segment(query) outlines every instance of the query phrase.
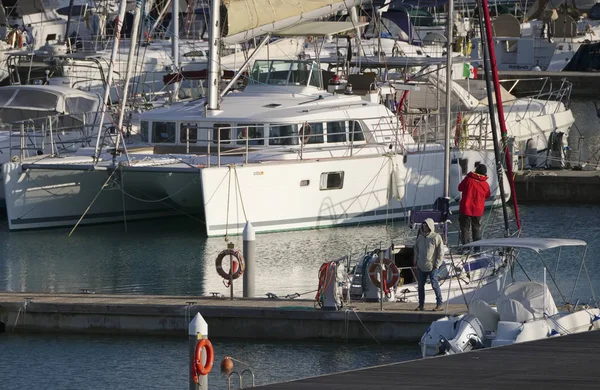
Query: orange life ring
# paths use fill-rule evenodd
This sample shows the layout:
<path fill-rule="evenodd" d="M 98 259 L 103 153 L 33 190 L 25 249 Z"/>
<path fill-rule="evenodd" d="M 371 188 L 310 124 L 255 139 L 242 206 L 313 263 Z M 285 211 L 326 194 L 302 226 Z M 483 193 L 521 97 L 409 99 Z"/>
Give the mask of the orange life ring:
<path fill-rule="evenodd" d="M 218 274 L 224 279 L 229 280 L 230 278 L 230 273 L 232 279 L 236 279 L 240 277 L 243 273 L 245 268 L 244 260 L 242 254 L 238 250 L 232 249 L 225 249 L 217 256 L 216 261 L 216 269 Z M 223 268 L 223 261 L 226 256 L 233 256 L 233 267 L 227 273 Z"/>
<path fill-rule="evenodd" d="M 390 290 L 388 289 L 396 286 L 400 279 L 400 273 L 398 268 L 392 260 L 384 257 L 383 263 L 386 269 L 383 270 L 384 290 Z M 381 288 L 381 284 L 378 279 L 380 264 L 380 260 L 375 260 L 377 261 L 372 262 L 368 270 L 368 274 L 371 281 L 377 288 Z M 393 278 L 388 283 L 388 279 L 391 272 Z M 389 291 L 386 291 L 387 294 Z"/>
<path fill-rule="evenodd" d="M 211 343 L 208 339 L 202 339 L 198 341 L 195 349 L 193 365 L 194 374 L 193 377 L 195 383 L 198 383 L 199 380 L 198 375 L 205 376 L 209 374 L 212 368 L 214 361 L 214 350 Z M 202 360 L 202 349 L 206 349 L 206 361 L 203 365 Z"/>

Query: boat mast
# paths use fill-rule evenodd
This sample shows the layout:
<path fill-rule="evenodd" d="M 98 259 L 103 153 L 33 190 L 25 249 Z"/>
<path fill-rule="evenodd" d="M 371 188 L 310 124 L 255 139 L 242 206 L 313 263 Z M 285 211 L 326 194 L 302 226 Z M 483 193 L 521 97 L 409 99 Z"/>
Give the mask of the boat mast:
<path fill-rule="evenodd" d="M 492 94 L 492 87 L 496 93 L 496 105 L 498 109 L 499 123 L 504 124 L 504 119 L 502 107 L 502 100 L 499 93 L 499 83 L 492 85 L 492 81 L 490 73 L 494 71 L 491 66 L 491 62 L 495 63 L 493 49 L 493 41 L 483 39 L 483 32 L 487 34 L 489 26 L 484 21 L 484 16 L 489 21 L 489 13 L 486 0 L 478 0 L 478 6 L 480 7 L 479 18 L 479 25 L 482 37 L 482 50 L 484 58 L 484 77 L 486 84 L 487 95 L 489 111 L 489 115 L 492 129 L 492 135 L 497 175 L 499 185 L 505 228 L 505 236 L 508 237 L 510 233 L 509 228 L 508 216 L 503 178 L 503 174 L 502 161 L 500 155 L 499 145 L 494 106 L 494 100 Z M 486 10 L 482 18 L 482 8 Z"/>
<path fill-rule="evenodd" d="M 453 0 L 447 1 L 448 6 L 447 21 L 447 34 L 446 54 L 447 58 L 446 71 L 446 97 L 445 101 L 446 109 L 446 122 L 444 138 L 444 186 L 443 197 L 449 199 L 450 195 L 449 187 L 450 177 L 450 138 L 452 122 L 451 117 L 452 78 L 452 51 L 453 29 Z"/>
<path fill-rule="evenodd" d="M 179 68 L 179 0 L 172 0 L 172 22 L 171 22 L 173 30 L 171 39 L 172 43 L 172 52 L 174 71 L 175 73 L 179 73 L 180 69 Z M 179 82 L 177 81 L 172 84 L 172 101 L 178 101 Z"/>
<path fill-rule="evenodd" d="M 142 6 L 142 0 L 137 0 L 134 12 L 134 17 L 131 34 L 130 43 L 131 46 L 128 57 L 124 83 L 123 92 L 120 103 L 119 114 L 117 125 L 117 135 L 116 148 L 118 149 L 121 138 L 123 132 L 122 129 L 128 96 L 129 90 L 129 85 L 131 77 L 134 57 L 136 57 L 135 48 L 137 43 L 139 26 L 141 22 Z M 125 141 L 123 139 L 123 145 L 126 152 Z M 128 155 L 127 158 L 129 160 Z"/>
<path fill-rule="evenodd" d="M 97 163 L 100 155 L 100 141 L 102 137 L 104 121 L 110 97 L 110 91 L 112 83 L 112 79 L 114 68 L 114 63 L 118 54 L 121 31 L 123 25 L 126 9 L 126 0 L 121 0 L 116 26 L 113 46 L 108 70 L 106 78 L 106 82 L 100 119 L 94 154 L 94 161 Z"/>
<path fill-rule="evenodd" d="M 493 80 L 498 112 L 502 138 L 502 146 L 504 151 L 505 161 L 509 183 L 511 188 L 512 199 L 517 227 L 520 232 L 521 224 L 515 189 L 511 155 L 506 142 L 508 138 L 502 102 L 498 71 L 496 62 L 495 51 L 492 33 L 492 28 L 488 4 L 488 0 L 480 0 L 482 9 L 484 16 L 486 37 L 488 54 L 488 58 L 490 65 L 490 69 Z M 492 134 L 496 135 L 495 129 Z"/>
<path fill-rule="evenodd" d="M 209 50 L 208 77 L 208 83 L 207 106 L 206 112 L 208 116 L 215 111 L 219 110 L 219 87 L 220 65 L 219 53 L 220 45 L 220 0 L 211 0 L 210 19 L 209 34 Z"/>

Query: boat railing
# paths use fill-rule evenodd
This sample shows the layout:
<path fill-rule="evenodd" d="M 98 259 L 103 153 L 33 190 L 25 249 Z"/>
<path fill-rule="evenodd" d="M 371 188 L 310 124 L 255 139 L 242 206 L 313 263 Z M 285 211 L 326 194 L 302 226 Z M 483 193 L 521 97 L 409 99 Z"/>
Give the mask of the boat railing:
<path fill-rule="evenodd" d="M 561 102 L 568 106 L 570 99 L 572 88 L 572 83 L 565 78 L 560 80 L 560 84 L 556 89 L 550 77 L 540 77 L 538 78 L 527 78 L 508 80 L 500 80 L 500 83 L 503 84 L 510 94 L 514 91 L 518 84 L 523 83 L 529 83 L 526 85 L 537 85 L 537 88 L 520 92 L 520 98 L 529 98 L 529 102 L 526 111 L 529 111 L 529 109 L 534 100 L 543 101 L 543 104 L 540 110 L 540 115 L 544 114 L 547 106 L 550 101 L 556 101 Z M 557 113 L 561 108 L 560 105 L 555 105 L 553 113 Z M 503 101 L 504 104 L 511 102 L 509 101 Z M 509 114 L 512 110 L 512 106 L 509 111 Z"/>
<path fill-rule="evenodd" d="M 451 112 L 450 119 L 451 123 L 450 146 L 453 147 L 464 148 L 487 149 L 492 146 L 488 144 L 491 140 L 491 135 L 488 130 L 489 117 L 483 112 L 455 111 Z M 443 144 L 445 139 L 446 119 L 446 113 L 406 113 L 400 115 L 404 131 L 412 136 L 416 144 L 416 151 L 422 151 L 426 149 L 428 144 Z"/>
<path fill-rule="evenodd" d="M 93 146 L 97 136 L 99 112 L 88 112 L 73 114 L 58 114 L 15 122 L 2 126 L 0 131 L 8 135 L 7 140 L 0 145 L 0 153 L 8 152 L 11 161 L 20 161 L 28 157 L 44 155 L 57 156 L 72 153 L 81 147 Z M 102 130 L 106 133 L 111 133 L 112 125 L 106 124 Z M 104 142 L 113 142 L 112 138 Z"/>
<path fill-rule="evenodd" d="M 205 153 L 206 166 L 216 165 L 220 166 L 231 163 L 231 157 L 235 156 L 237 161 L 247 162 L 267 159 L 270 155 L 274 158 L 284 158 L 283 154 L 295 153 L 300 160 L 314 158 L 316 152 L 325 152 L 332 157 L 350 157 L 367 148 L 379 148 L 384 153 L 394 153 L 403 154 L 407 151 L 406 143 L 414 143 L 413 137 L 407 137 L 396 115 L 385 117 L 363 118 L 359 120 L 347 120 L 337 122 L 345 125 L 338 128 L 322 127 L 324 120 L 317 120 L 301 123 L 271 123 L 266 126 L 262 124 L 247 124 L 208 126 L 198 124 L 180 125 L 180 132 L 173 132 L 161 141 L 166 151 L 170 147 L 178 147 L 187 154 Z M 152 144 L 158 147 L 157 143 L 153 141 Z"/>

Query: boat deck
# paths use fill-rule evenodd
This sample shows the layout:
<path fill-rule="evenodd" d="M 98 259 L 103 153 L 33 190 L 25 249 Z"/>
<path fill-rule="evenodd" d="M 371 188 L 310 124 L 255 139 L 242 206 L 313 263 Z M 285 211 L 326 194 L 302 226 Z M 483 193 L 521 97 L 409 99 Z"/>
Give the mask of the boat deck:
<path fill-rule="evenodd" d="M 422 389 L 426 388 L 463 389 L 513 389 L 553 388 L 594 389 L 599 387 L 600 378 L 598 346 L 600 342 L 600 332 L 592 331 L 577 334 L 482 350 L 450 356 L 445 356 L 392 364 L 270 385 L 259 387 L 266 389 L 400 389 Z"/>

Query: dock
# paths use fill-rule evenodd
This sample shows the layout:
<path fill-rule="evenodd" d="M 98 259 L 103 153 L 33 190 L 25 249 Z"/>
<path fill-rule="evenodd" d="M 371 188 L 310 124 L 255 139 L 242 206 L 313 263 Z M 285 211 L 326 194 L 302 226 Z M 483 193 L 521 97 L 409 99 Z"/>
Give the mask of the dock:
<path fill-rule="evenodd" d="M 562 79 L 567 79 L 573 86 L 571 94 L 571 98 L 588 98 L 597 99 L 600 88 L 600 72 L 561 71 L 542 71 L 520 70 L 508 70 L 506 71 L 499 71 L 499 78 L 502 80 L 523 79 L 517 83 L 512 92 L 517 96 L 525 95 L 529 95 L 538 91 L 541 85 L 538 79 L 545 78 L 549 78 L 555 88 L 561 85 Z"/>
<path fill-rule="evenodd" d="M 344 389 L 421 389 L 425 388 L 464 389 L 509 389 L 558 388 L 595 389 L 600 381 L 600 371 L 597 367 L 600 360 L 597 346 L 600 342 L 600 331 L 591 331 L 566 336 L 556 337 L 530 342 L 473 351 L 461 354 L 416 360 L 362 369 L 276 384 L 261 386 L 260 389 Z"/>
<path fill-rule="evenodd" d="M 199 312 L 208 323 L 211 337 L 277 340 L 317 340 L 321 339 L 345 341 L 418 342 L 430 323 L 444 316 L 443 312 L 432 312 L 434 304 L 426 305 L 426 311 L 414 312 L 415 303 L 385 302 L 381 312 L 379 303 L 357 302 L 338 311 L 316 309 L 313 300 L 301 299 L 238 298 L 233 300 L 223 297 L 165 296 L 126 295 L 27 293 L 0 293 L 0 331 L 13 332 L 50 332 L 164 335 L 187 337 L 189 321 Z M 465 305 L 449 305 L 449 314 L 458 314 L 466 311 Z"/>
<path fill-rule="evenodd" d="M 543 170 L 539 171 L 520 171 L 515 174 L 515 187 L 518 198 L 520 202 L 565 202 L 600 203 L 600 171 L 552 170 Z"/>

